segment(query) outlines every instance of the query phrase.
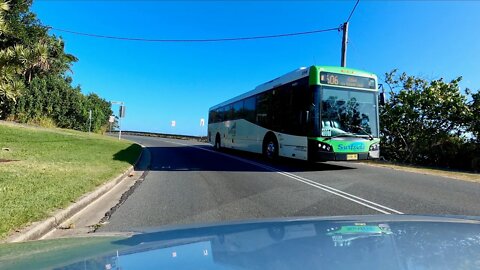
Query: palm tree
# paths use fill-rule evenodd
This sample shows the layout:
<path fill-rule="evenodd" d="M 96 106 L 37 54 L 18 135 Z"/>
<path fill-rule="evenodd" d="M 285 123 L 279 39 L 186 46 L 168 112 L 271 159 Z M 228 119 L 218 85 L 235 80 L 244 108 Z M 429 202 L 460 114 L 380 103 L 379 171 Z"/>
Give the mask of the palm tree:
<path fill-rule="evenodd" d="M 0 35 L 3 35 L 7 30 L 7 26 L 3 16 L 4 13 L 10 9 L 9 2 L 9 1 L 0 0 Z"/>
<path fill-rule="evenodd" d="M 4 118 L 6 109 L 11 102 L 15 103 L 18 97 L 26 87 L 21 77 L 23 69 L 20 60 L 16 57 L 20 51 L 25 49 L 21 46 L 13 46 L 15 47 L 10 47 L 0 50 L 0 118 Z M 8 31 L 8 26 L 4 18 L 4 13 L 10 10 L 9 1 L 0 0 L 0 38 Z"/>
<path fill-rule="evenodd" d="M 20 95 L 25 88 L 23 81 L 18 79 L 19 78 L 12 77 L 6 84 L 5 80 L 4 82 L 0 82 L 0 99 L 4 99 L 6 101 L 16 102 L 17 97 Z"/>
<path fill-rule="evenodd" d="M 48 71 L 50 67 L 49 56 L 49 50 L 47 45 L 43 43 L 37 43 L 31 48 L 24 50 L 18 50 L 18 56 L 20 60 L 24 66 L 24 70 L 23 74 L 25 78 L 29 85 L 30 84 L 34 75 L 40 73 Z"/>
<path fill-rule="evenodd" d="M 72 63 L 78 61 L 76 57 L 70 54 L 65 53 L 64 48 L 64 43 L 62 39 L 57 37 L 53 36 L 48 41 L 50 53 L 50 68 L 53 73 L 60 73 L 62 74 L 67 71 L 73 72 L 71 68 Z"/>
<path fill-rule="evenodd" d="M 0 118 L 4 118 L 6 109 L 10 103 L 15 104 L 17 99 L 22 93 L 25 87 L 24 80 L 22 77 L 23 69 L 21 64 L 16 57 L 14 48 L 10 47 L 0 51 Z M 16 50 L 20 50 L 20 48 L 16 48 Z"/>

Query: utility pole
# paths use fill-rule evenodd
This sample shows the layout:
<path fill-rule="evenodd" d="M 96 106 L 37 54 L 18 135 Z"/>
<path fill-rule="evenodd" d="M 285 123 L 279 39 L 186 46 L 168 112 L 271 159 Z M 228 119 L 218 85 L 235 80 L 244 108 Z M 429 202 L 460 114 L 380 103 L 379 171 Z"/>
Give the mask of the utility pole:
<path fill-rule="evenodd" d="M 342 41 L 341 60 L 341 67 L 346 67 L 347 50 L 348 40 L 348 27 L 349 23 L 347 20 L 342 26 L 343 36 Z"/>

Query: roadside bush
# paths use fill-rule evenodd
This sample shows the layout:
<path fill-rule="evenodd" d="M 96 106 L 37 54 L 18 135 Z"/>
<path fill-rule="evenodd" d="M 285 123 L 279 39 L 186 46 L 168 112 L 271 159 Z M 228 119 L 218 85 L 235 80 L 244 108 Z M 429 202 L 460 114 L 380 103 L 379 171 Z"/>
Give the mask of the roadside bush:
<path fill-rule="evenodd" d="M 37 117 L 36 117 L 27 121 L 28 124 L 34 125 L 46 128 L 56 128 L 57 126 L 54 120 L 48 117 L 43 116 L 39 116 Z"/>
<path fill-rule="evenodd" d="M 109 124 L 108 124 L 101 126 L 99 130 L 97 130 L 97 133 L 104 135 L 109 129 Z"/>
<path fill-rule="evenodd" d="M 480 115 L 472 113 L 475 103 L 467 101 L 470 90 L 466 91 L 466 96 L 461 92 L 459 86 L 461 76 L 447 83 L 440 79 L 430 81 L 403 73 L 398 76 L 395 70 L 386 74 L 385 82 L 389 88 L 389 97 L 385 105 L 380 107 L 380 118 L 382 147 L 382 155 L 388 160 L 404 163 L 470 170 L 477 169 L 479 156 L 478 135 L 474 129 L 479 127 L 473 124 L 479 119 Z M 479 94 L 474 94 L 470 96 L 474 101 L 474 96 Z"/>
<path fill-rule="evenodd" d="M 18 97 L 17 103 L 10 108 L 10 114 L 7 118 L 23 123 L 28 123 L 37 122 L 42 119 L 48 118 L 57 126 L 61 128 L 68 128 L 83 131 L 88 131 L 88 124 L 89 110 L 92 110 L 92 132 L 100 132 L 102 125 L 108 124 L 108 118 L 112 113 L 110 107 L 110 103 L 95 94 L 84 95 L 79 88 L 73 88 L 69 83 L 69 79 L 53 76 L 43 76 L 34 78 L 31 84 L 24 92 L 22 96 Z"/>

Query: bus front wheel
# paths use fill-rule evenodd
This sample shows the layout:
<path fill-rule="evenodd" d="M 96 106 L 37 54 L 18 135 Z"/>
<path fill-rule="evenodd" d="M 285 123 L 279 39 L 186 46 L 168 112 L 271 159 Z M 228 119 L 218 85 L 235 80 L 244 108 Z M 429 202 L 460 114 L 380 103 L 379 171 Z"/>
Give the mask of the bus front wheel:
<path fill-rule="evenodd" d="M 267 135 L 267 136 L 264 141 L 263 148 L 263 153 L 265 157 L 271 160 L 276 159 L 278 156 L 278 143 L 274 135 L 272 133 L 271 135 Z"/>

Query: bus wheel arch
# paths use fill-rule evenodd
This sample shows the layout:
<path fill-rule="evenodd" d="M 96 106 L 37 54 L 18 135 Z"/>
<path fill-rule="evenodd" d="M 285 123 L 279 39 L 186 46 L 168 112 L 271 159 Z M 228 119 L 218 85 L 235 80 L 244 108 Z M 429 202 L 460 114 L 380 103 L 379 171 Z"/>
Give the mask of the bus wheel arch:
<path fill-rule="evenodd" d="M 264 137 L 264 138 L 262 146 L 262 152 L 265 157 L 269 159 L 276 159 L 279 155 L 279 146 L 278 141 L 275 134 L 273 132 L 269 131 L 269 133 L 268 131 Z"/>

